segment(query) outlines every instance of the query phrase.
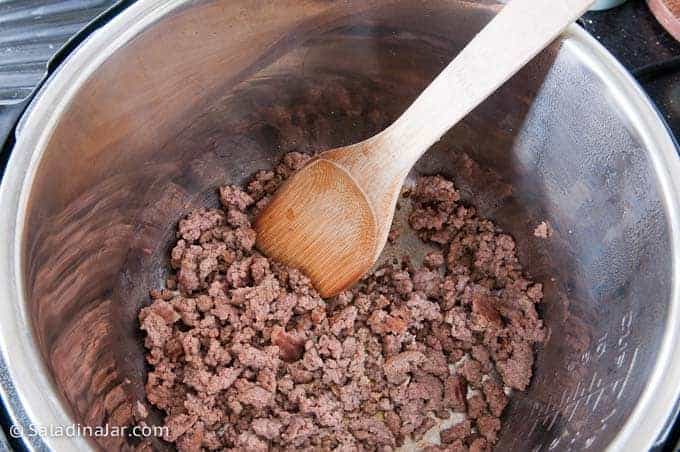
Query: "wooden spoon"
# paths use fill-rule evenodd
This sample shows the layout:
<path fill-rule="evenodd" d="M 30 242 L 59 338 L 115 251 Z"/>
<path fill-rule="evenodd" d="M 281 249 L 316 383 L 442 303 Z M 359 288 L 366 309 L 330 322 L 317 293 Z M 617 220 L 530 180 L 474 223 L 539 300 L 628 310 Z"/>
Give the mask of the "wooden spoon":
<path fill-rule="evenodd" d="M 256 220 L 257 247 L 268 256 L 306 272 L 323 298 L 332 296 L 349 287 L 372 267 L 384 247 L 402 185 L 411 168 L 429 147 L 512 76 L 551 42 L 592 4 L 594 0 L 511 0 L 489 24 L 476 36 L 393 124 L 380 133 L 360 143 L 323 152 L 284 184 Z"/>

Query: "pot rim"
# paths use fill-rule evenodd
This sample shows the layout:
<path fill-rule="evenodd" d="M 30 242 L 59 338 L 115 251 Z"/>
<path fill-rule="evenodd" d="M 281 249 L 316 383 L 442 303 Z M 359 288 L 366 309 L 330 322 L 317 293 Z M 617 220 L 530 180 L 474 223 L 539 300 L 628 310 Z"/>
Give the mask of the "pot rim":
<path fill-rule="evenodd" d="M 29 433 L 31 425 L 54 426 L 73 425 L 73 419 L 63 405 L 37 346 L 24 302 L 23 264 L 21 253 L 23 246 L 24 215 L 36 171 L 61 114 L 84 83 L 104 61 L 145 29 L 169 13 L 187 4 L 186 0 L 138 0 L 89 36 L 69 55 L 44 84 L 27 109 L 16 130 L 16 142 L 0 185 L 0 237 L 10 238 L 0 242 L 0 302 L 0 395 L 5 403 L 9 421 Z M 670 306 L 658 359 L 638 402 L 629 417 L 608 447 L 610 451 L 648 450 L 667 429 L 669 420 L 677 408 L 680 397 L 680 385 L 667 384 L 680 381 L 680 329 L 674 327 L 680 323 L 680 163 L 677 146 L 665 122 L 652 102 L 636 81 L 610 53 L 589 34 L 577 25 L 572 25 L 559 39 L 579 55 L 580 60 L 605 81 L 625 114 L 636 126 L 656 172 L 668 217 L 672 252 L 672 280 Z M 26 436 L 21 439 L 23 446 L 31 450 L 92 449 L 92 444 L 83 437 L 48 437 Z"/>

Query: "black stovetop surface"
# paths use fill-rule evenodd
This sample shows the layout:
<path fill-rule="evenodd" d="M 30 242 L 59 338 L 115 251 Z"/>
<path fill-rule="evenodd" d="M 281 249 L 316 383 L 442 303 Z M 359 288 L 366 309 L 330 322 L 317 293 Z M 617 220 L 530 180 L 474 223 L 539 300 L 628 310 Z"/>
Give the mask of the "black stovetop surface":
<path fill-rule="evenodd" d="M 621 6 L 604 12 L 589 12 L 578 23 L 594 36 L 635 76 L 660 110 L 677 140 L 680 141 L 680 44 L 662 28 L 650 12 L 644 0 L 631 0 Z"/>

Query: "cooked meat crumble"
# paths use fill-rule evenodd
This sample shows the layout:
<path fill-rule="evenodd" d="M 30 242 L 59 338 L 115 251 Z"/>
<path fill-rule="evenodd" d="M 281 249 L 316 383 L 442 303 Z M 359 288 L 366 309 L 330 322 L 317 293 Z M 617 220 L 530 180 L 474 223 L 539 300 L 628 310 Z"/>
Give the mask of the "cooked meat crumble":
<path fill-rule="evenodd" d="M 531 380 L 535 344 L 543 341 L 544 329 L 534 306 L 542 300 L 542 287 L 525 276 L 517 258 L 514 240 L 462 201 L 452 182 L 440 176 L 421 177 L 409 194 L 414 206 L 409 223 L 422 239 L 439 249 L 425 256 L 423 268 L 412 264 L 407 257 L 379 268 L 351 289 L 329 300 L 321 299 L 305 274 L 264 257 L 254 249 L 256 234 L 250 223 L 282 181 L 305 164 L 309 156 L 290 152 L 273 171 L 259 171 L 243 189 L 236 186 L 219 187 L 222 209 L 198 209 L 179 222 L 177 240 L 169 258 L 173 273 L 165 289 L 151 291 L 152 302 L 139 313 L 150 369 L 146 386 L 147 401 L 165 414 L 166 441 L 174 442 L 179 450 L 288 450 L 391 451 L 409 441 L 417 441 L 443 419 L 456 415 L 465 419 L 440 432 L 440 444 L 428 446 L 428 450 L 489 450 L 497 440 L 503 410 L 508 403 L 507 388 L 525 391 Z M 136 417 L 146 417 L 146 408 L 140 404 Z"/>

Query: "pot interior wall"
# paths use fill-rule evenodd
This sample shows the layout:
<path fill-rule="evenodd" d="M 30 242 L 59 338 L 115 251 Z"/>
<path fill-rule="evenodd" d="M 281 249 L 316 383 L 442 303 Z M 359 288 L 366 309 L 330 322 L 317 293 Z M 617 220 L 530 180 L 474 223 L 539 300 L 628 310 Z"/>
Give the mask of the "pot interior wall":
<path fill-rule="evenodd" d="M 77 421 L 95 425 L 127 421 L 126 401 L 142 399 L 145 376 L 142 341 L 136 320 L 137 311 L 148 302 L 147 290 L 161 286 L 176 222 L 194 207 L 216 205 L 215 187 L 225 183 L 241 183 L 255 170 L 268 167 L 286 150 L 315 151 L 355 142 L 374 134 L 391 122 L 480 28 L 494 15 L 495 7 L 484 2 L 430 1 L 267 1 L 224 0 L 192 3 L 157 21 L 105 62 L 81 87 L 58 122 L 36 174 L 29 202 L 23 246 L 25 286 L 35 337 L 62 400 Z M 451 176 L 466 196 L 517 239 L 523 264 L 547 289 L 542 311 L 552 335 L 538 354 L 533 384 L 525 394 L 516 393 L 507 412 L 498 450 L 559 446 L 603 448 L 615 435 L 639 397 L 656 357 L 670 294 L 670 239 L 658 185 L 641 139 L 602 80 L 581 59 L 570 41 L 552 46 L 446 136 L 419 163 L 415 172 Z M 549 241 L 533 237 L 532 228 L 545 219 L 555 230 Z M 104 448 L 121 448 L 125 439 L 102 439 Z"/>

